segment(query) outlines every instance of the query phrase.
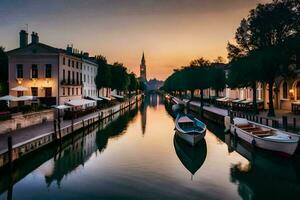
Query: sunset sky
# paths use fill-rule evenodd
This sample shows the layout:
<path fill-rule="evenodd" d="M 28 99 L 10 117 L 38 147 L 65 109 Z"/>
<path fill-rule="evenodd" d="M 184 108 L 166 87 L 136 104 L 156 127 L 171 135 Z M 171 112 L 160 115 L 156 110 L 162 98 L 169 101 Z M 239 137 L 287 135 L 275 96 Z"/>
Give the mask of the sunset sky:
<path fill-rule="evenodd" d="M 271 0 L 74 0 L 70 1 L 64 0 L 53 0 L 49 1 L 39 0 L 0 0 L 0 46 L 4 46 L 8 50 L 18 47 L 18 34 L 20 29 L 25 29 L 27 23 L 30 31 L 39 32 L 40 42 L 56 47 L 65 48 L 69 43 L 79 50 L 90 52 L 91 55 L 100 54 L 105 55 L 110 63 L 117 61 L 122 63 L 138 75 L 141 56 L 143 51 L 145 52 L 148 78 L 164 79 L 171 73 L 173 69 L 188 64 L 190 60 L 203 56 L 212 60 L 219 56 L 226 57 L 226 45 L 228 41 L 232 41 L 240 20 L 248 15 L 248 11 L 259 3 L 269 2 Z"/>

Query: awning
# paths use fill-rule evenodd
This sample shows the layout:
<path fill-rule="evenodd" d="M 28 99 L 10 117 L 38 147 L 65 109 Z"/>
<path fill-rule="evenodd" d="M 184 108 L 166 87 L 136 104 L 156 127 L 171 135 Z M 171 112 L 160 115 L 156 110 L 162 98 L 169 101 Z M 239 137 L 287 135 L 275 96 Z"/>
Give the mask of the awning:
<path fill-rule="evenodd" d="M 97 101 L 102 101 L 104 99 L 101 98 L 88 96 L 87 98 L 90 99 Z"/>
<path fill-rule="evenodd" d="M 71 106 L 65 105 L 60 105 L 56 106 L 56 105 L 52 107 L 60 110 L 62 110 L 66 109 L 71 108 Z"/>
<path fill-rule="evenodd" d="M 13 88 L 10 90 L 17 91 L 26 91 L 29 89 L 26 87 L 22 86 L 18 86 Z"/>
<path fill-rule="evenodd" d="M 102 96 L 100 96 L 100 98 L 108 101 L 111 101 L 111 98 Z"/>
<path fill-rule="evenodd" d="M 0 97 L 0 100 L 7 101 L 19 101 L 19 98 L 15 96 L 9 95 L 4 96 Z"/>
<path fill-rule="evenodd" d="M 115 94 L 111 94 L 112 97 L 123 99 L 125 97 L 120 95 Z"/>
<path fill-rule="evenodd" d="M 17 98 L 19 99 L 17 100 L 22 101 L 29 101 L 34 100 L 37 98 L 33 96 L 21 96 Z"/>
<path fill-rule="evenodd" d="M 67 102 L 65 102 L 66 105 L 75 106 L 81 106 L 85 105 L 94 104 L 95 106 L 96 102 L 96 101 L 84 99 L 74 99 L 76 100 L 71 100 Z"/>

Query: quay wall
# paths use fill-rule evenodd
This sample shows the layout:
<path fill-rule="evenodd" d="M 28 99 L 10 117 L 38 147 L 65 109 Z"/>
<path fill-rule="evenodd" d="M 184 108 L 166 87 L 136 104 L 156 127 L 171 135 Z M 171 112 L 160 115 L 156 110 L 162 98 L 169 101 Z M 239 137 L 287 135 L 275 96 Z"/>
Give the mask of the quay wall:
<path fill-rule="evenodd" d="M 48 109 L 50 110 L 39 111 L 41 112 L 36 112 L 25 114 L 16 114 L 11 117 L 13 118 L 4 121 L 0 121 L 0 134 L 3 134 L 20 128 L 24 128 L 30 126 L 46 122 L 47 121 L 53 121 L 54 117 L 54 113 L 52 109 Z"/>
<path fill-rule="evenodd" d="M 10 149 L 6 149 L 0 152 L 0 168 L 10 164 L 22 157 L 51 143 L 59 141 L 68 136 L 79 130 L 89 127 L 91 125 L 106 119 L 118 113 L 123 111 L 127 108 L 132 106 L 136 103 L 142 99 L 141 95 L 137 95 L 121 103 L 111 107 L 98 111 L 95 115 L 78 122 L 62 127 L 59 130 L 58 127 L 54 125 L 56 127 L 53 132 L 46 133 L 37 137 L 31 139 L 27 141 L 13 145 L 11 151 Z"/>

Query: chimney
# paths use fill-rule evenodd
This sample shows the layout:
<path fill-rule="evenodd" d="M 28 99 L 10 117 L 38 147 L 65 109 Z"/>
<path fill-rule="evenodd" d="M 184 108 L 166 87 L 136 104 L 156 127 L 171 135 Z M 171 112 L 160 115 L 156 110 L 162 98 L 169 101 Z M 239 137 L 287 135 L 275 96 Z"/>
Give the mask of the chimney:
<path fill-rule="evenodd" d="M 84 57 L 89 58 L 89 53 L 87 52 L 85 52 L 83 53 Z"/>
<path fill-rule="evenodd" d="M 21 30 L 19 33 L 20 44 L 20 48 L 23 48 L 27 46 L 28 44 L 28 34 L 25 30 Z"/>
<path fill-rule="evenodd" d="M 68 45 L 66 49 L 67 53 L 72 54 L 73 52 L 73 47 Z"/>
<path fill-rule="evenodd" d="M 38 33 L 34 32 L 32 32 L 31 37 L 31 42 L 32 44 L 36 44 L 39 43 L 39 38 Z"/>

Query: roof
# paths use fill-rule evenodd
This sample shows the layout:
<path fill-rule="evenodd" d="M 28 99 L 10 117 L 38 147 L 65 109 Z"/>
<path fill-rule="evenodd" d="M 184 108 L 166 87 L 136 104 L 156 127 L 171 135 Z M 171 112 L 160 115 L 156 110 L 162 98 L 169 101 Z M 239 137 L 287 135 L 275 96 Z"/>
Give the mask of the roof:
<path fill-rule="evenodd" d="M 12 49 L 12 50 L 5 52 L 9 55 L 20 52 L 29 48 L 35 48 L 39 47 L 40 48 L 45 49 L 50 52 L 53 53 L 60 54 L 58 53 L 63 53 L 67 55 L 73 56 L 79 58 L 83 60 L 84 59 L 88 60 L 90 62 L 95 63 L 95 62 L 88 58 L 84 58 L 84 55 L 80 54 L 77 54 L 71 53 L 64 49 L 52 47 L 52 46 L 42 43 L 31 43 L 26 46 L 27 47 L 21 48 L 20 48 Z"/>

